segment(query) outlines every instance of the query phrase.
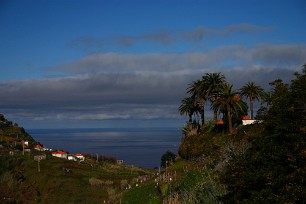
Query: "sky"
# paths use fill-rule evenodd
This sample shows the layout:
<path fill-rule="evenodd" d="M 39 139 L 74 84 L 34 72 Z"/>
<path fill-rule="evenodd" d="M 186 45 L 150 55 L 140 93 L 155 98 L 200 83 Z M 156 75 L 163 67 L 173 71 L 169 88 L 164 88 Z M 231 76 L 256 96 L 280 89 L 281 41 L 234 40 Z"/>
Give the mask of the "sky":
<path fill-rule="evenodd" d="M 205 73 L 220 72 L 226 76 L 227 81 L 233 84 L 236 90 L 251 80 L 267 90 L 271 88 L 268 84 L 277 78 L 289 83 L 293 78 L 293 73 L 301 70 L 302 65 L 306 63 L 306 0 L 184 0 L 160 0 L 148 1 L 120 0 L 0 0 L 0 112 L 8 119 L 17 123 L 27 129 L 40 128 L 110 128 L 133 127 L 182 127 L 188 118 L 179 114 L 178 110 L 181 100 L 186 96 L 186 89 L 191 82 L 201 78 Z M 211 117 L 209 107 L 207 117 Z"/>

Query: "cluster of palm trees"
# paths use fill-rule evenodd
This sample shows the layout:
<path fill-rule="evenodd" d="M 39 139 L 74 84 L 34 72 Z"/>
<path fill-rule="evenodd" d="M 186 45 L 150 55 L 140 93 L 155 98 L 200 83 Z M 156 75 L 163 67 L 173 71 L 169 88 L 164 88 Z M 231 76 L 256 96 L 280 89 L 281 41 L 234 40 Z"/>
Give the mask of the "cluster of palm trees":
<path fill-rule="evenodd" d="M 210 107 L 214 112 L 214 119 L 217 123 L 219 113 L 223 115 L 223 119 L 227 122 L 229 133 L 233 133 L 233 126 L 232 122 L 234 116 L 241 116 L 247 113 L 247 104 L 240 99 L 244 97 L 249 98 L 250 106 L 250 115 L 252 120 L 254 118 L 253 113 L 254 105 L 254 101 L 259 99 L 263 97 L 265 93 L 264 90 L 253 82 L 248 82 L 247 84 L 237 91 L 233 91 L 233 85 L 229 84 L 226 80 L 225 76 L 220 73 L 207 73 L 199 80 L 194 81 L 187 87 L 187 93 L 189 96 L 183 99 L 179 109 L 181 115 L 188 115 L 189 119 L 189 124 L 191 124 L 195 121 L 201 121 L 201 126 L 203 127 L 205 123 L 205 107 L 206 102 L 210 101 Z M 200 119 L 197 120 L 200 114 Z"/>

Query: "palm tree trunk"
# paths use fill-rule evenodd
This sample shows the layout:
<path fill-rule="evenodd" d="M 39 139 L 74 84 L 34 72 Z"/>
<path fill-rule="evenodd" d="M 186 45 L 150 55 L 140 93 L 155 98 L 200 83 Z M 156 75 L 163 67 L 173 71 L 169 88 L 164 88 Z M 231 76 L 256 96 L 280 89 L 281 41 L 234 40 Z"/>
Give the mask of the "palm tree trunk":
<path fill-rule="evenodd" d="M 201 123 L 202 127 L 203 127 L 205 123 L 204 115 L 205 117 L 204 110 L 205 112 L 204 107 L 204 105 L 202 110 L 201 117 L 201 121 L 202 125 Z"/>
<path fill-rule="evenodd" d="M 218 118 L 217 111 L 215 109 L 214 111 L 214 116 L 213 117 L 216 124 L 218 120 Z"/>
<path fill-rule="evenodd" d="M 253 100 L 250 96 L 250 114 L 251 112 L 250 116 L 251 114 L 251 118 L 253 121 Z"/>
<path fill-rule="evenodd" d="M 230 106 L 227 107 L 228 113 L 227 111 L 228 117 L 228 121 L 229 131 L 230 135 L 233 131 L 232 122 L 232 114 L 231 113 L 232 111 Z"/>
<path fill-rule="evenodd" d="M 213 119 L 216 124 L 218 121 L 218 112 L 219 111 L 215 110 L 214 111 Z M 216 97 L 213 97 L 211 100 L 211 104 L 212 104 L 216 101 Z"/>
<path fill-rule="evenodd" d="M 205 116 L 205 107 L 204 106 L 205 100 L 203 96 L 202 103 L 202 111 L 201 115 L 202 127 L 204 127 L 205 122 L 205 118 L 204 120 Z"/>

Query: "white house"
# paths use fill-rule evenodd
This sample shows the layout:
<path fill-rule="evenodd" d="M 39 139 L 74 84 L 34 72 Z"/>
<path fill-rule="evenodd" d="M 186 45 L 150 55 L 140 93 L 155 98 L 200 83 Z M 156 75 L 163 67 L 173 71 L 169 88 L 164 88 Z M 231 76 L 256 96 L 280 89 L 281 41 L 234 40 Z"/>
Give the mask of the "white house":
<path fill-rule="evenodd" d="M 24 148 L 28 148 L 29 144 L 29 141 L 24 141 L 23 144 Z"/>
<path fill-rule="evenodd" d="M 76 161 L 77 161 L 77 159 L 75 155 L 68 155 L 67 159 L 69 160 Z"/>
<path fill-rule="evenodd" d="M 75 154 L 75 155 L 79 160 L 84 161 L 85 159 L 84 155 L 77 153 L 79 154 Z"/>
<path fill-rule="evenodd" d="M 67 159 L 68 154 L 65 152 L 60 150 L 58 151 L 52 152 L 52 156 L 56 156 L 55 157 Z"/>
<path fill-rule="evenodd" d="M 242 125 L 248 125 L 252 124 L 257 120 L 253 120 L 247 117 L 248 116 L 243 116 L 242 121 Z"/>
<path fill-rule="evenodd" d="M 33 148 L 36 150 L 40 151 L 44 151 L 45 150 L 44 147 L 41 146 L 41 145 L 37 145 Z"/>

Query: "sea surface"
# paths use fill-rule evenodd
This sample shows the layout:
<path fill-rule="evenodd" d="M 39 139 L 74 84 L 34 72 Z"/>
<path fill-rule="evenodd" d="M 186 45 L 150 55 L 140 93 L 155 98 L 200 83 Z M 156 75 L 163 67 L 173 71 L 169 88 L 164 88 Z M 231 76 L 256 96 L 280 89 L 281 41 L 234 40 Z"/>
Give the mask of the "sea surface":
<path fill-rule="evenodd" d="M 138 129 L 127 128 L 119 129 L 107 128 L 101 129 L 31 129 L 27 131 L 35 140 L 43 144 L 44 147 L 66 151 L 72 154 L 79 153 L 108 156 L 112 156 L 118 159 L 123 160 L 125 164 L 149 168 L 154 168 L 159 167 L 161 156 L 168 150 L 172 152 L 177 153 L 178 148 L 182 134 L 178 128 L 136 128 Z"/>

